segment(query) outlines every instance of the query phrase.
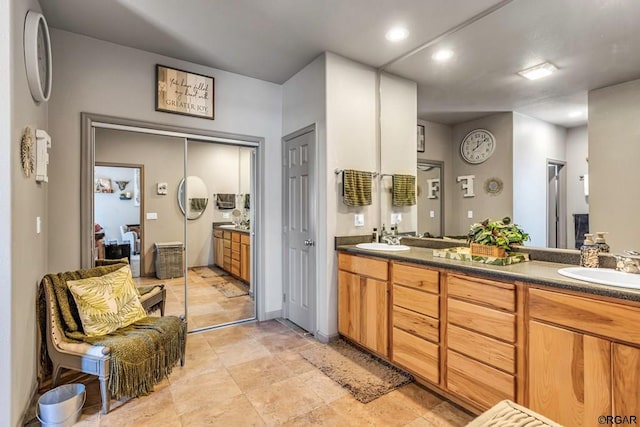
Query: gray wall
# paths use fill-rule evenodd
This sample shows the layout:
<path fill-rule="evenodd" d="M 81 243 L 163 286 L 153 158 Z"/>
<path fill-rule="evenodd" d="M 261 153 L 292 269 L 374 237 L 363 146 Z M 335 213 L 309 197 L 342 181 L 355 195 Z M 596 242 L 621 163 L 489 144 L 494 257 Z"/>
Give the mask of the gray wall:
<path fill-rule="evenodd" d="M 584 184 L 579 177 L 588 174 L 589 166 L 587 161 L 588 153 L 588 134 L 587 125 L 578 127 L 567 129 L 566 147 L 567 173 L 566 172 L 567 182 L 567 248 L 575 248 L 574 218 L 573 213 L 583 214 L 589 213 L 589 208 L 588 199 L 584 193 Z"/>
<path fill-rule="evenodd" d="M 638 249 L 640 245 L 640 229 L 637 225 L 638 212 L 640 212 L 640 200 L 635 190 L 640 179 L 640 168 L 638 164 L 640 153 L 640 80 L 636 80 L 600 89 L 589 92 L 589 121 L 588 130 L 589 152 L 589 181 L 590 187 L 589 196 L 590 230 L 609 232 L 608 239 L 612 252 L 620 252 L 626 249 Z"/>
<path fill-rule="evenodd" d="M 530 241 L 527 245 L 542 247 L 547 246 L 547 192 L 548 188 L 547 167 L 547 160 L 555 160 L 562 161 L 566 160 L 566 129 L 556 125 L 518 113 L 513 113 L 513 220 L 530 234 Z M 557 247 L 566 247 L 566 240 Z"/>
<path fill-rule="evenodd" d="M 447 217 L 451 219 L 451 229 L 447 228 L 446 233 L 450 235 L 466 235 L 471 224 L 482 221 L 487 218 L 500 219 L 506 216 L 513 216 L 513 150 L 512 146 L 513 136 L 513 113 L 499 113 L 475 120 L 453 125 L 453 140 L 452 179 L 446 190 L 447 196 L 452 198 L 452 209 L 447 211 Z M 470 131 L 479 128 L 486 129 L 496 137 L 496 148 L 492 157 L 484 163 L 477 165 L 472 165 L 465 162 L 459 153 L 459 146 L 463 139 Z M 456 177 L 462 175 L 475 175 L 474 187 L 475 191 L 475 197 L 463 198 L 462 182 L 456 183 Z M 498 177 L 505 183 L 502 193 L 494 196 L 485 193 L 483 189 L 484 182 L 490 177 Z M 473 219 L 467 219 L 467 210 L 473 210 Z"/>
<path fill-rule="evenodd" d="M 265 196 L 262 208 L 265 215 L 262 232 L 263 254 L 260 265 L 269 267 L 257 275 L 266 286 L 265 311 L 278 313 L 281 308 L 281 271 L 280 264 L 281 230 L 280 143 L 282 120 L 282 88 L 278 85 L 158 55 L 105 42 L 55 29 L 52 34 L 56 76 L 52 94 L 50 123 L 54 144 L 60 141 L 51 158 L 50 199 L 56 201 L 48 206 L 51 220 L 57 224 L 51 235 L 49 250 L 50 269 L 57 271 L 77 268 L 80 264 L 80 201 L 78 196 L 80 189 L 80 112 L 87 112 L 199 129 L 212 130 L 265 137 L 263 176 L 259 183 Z M 158 63 L 215 77 L 215 121 L 154 111 L 154 98 L 155 67 Z M 67 242 L 64 252 L 59 249 L 60 242 Z"/>
<path fill-rule="evenodd" d="M 9 379 L 10 399 L 1 401 L 0 416 L 3 425 L 16 425 L 26 408 L 35 385 L 37 353 L 36 348 L 36 320 L 34 307 L 38 283 L 48 269 L 47 258 L 47 242 L 51 235 L 49 227 L 56 222 L 48 215 L 47 206 L 49 185 L 37 183 L 33 174 L 28 179 L 21 169 L 19 142 L 26 126 L 48 130 L 48 108 L 46 103 L 38 105 L 32 99 L 26 78 L 23 48 L 23 29 L 25 16 L 28 10 L 41 10 L 37 0 L 13 0 L 11 4 L 11 83 L 12 91 L 11 104 L 12 116 L 11 125 L 10 180 L 11 207 L 6 206 L 11 212 L 11 232 L 4 237 L 11 236 L 11 280 L 3 285 L 10 288 L 10 298 L 2 299 L 4 307 L 0 311 L 11 313 L 11 320 L 2 327 L 9 329 L 10 339 L 8 345 L 10 351 L 9 358 L 4 360 L 10 360 L 10 370 L 2 372 L 1 377 Z M 42 217 L 42 234 L 36 234 L 36 216 Z M 52 150 L 63 145 L 63 141 L 54 140 Z M 5 80 L 9 74 L 3 74 Z"/>

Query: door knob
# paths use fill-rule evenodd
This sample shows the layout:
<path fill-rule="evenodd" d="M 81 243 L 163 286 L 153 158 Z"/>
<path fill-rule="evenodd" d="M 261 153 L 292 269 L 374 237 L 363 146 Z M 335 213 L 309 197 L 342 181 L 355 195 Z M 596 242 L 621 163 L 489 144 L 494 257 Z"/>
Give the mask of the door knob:
<path fill-rule="evenodd" d="M 305 246 L 314 246 L 314 244 L 315 244 L 313 240 L 309 239 L 308 239 L 304 241 Z"/>

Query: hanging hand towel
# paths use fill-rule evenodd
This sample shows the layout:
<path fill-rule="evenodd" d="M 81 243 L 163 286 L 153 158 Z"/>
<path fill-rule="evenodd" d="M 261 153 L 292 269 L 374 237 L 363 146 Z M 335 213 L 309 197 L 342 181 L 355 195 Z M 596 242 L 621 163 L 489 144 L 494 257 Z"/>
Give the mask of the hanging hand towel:
<path fill-rule="evenodd" d="M 244 208 L 248 210 L 249 208 L 250 210 L 250 194 L 245 194 L 244 201 Z"/>
<path fill-rule="evenodd" d="M 366 206 L 372 204 L 372 194 L 371 190 L 372 184 L 372 174 L 368 172 L 347 169 L 343 171 L 343 201 L 346 206 Z"/>
<path fill-rule="evenodd" d="M 217 194 L 216 197 L 216 202 L 217 208 L 221 210 L 230 209 L 235 209 L 235 194 Z"/>
<path fill-rule="evenodd" d="M 416 179 L 414 175 L 409 175 L 393 174 L 392 203 L 393 206 L 412 206 L 416 204 Z"/>
<path fill-rule="evenodd" d="M 207 205 L 208 199 L 206 198 L 191 198 L 190 201 L 190 209 L 193 211 L 201 211 L 205 210 Z"/>

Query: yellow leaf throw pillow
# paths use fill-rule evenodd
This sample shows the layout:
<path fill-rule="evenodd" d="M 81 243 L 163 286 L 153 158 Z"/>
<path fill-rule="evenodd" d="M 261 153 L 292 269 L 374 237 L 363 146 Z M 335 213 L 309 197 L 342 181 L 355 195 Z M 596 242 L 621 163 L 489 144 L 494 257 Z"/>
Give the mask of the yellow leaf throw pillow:
<path fill-rule="evenodd" d="M 128 265 L 111 273 L 101 276 L 78 280 L 68 281 L 67 285 L 75 300 L 84 331 L 87 336 L 99 336 L 108 334 L 122 327 L 127 326 L 147 316 L 138 296 L 132 277 L 130 267 Z"/>

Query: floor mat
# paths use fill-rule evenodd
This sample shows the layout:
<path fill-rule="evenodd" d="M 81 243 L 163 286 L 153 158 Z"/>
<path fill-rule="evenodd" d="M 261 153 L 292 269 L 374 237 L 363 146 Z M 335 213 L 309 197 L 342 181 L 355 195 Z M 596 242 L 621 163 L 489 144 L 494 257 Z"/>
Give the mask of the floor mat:
<path fill-rule="evenodd" d="M 300 355 L 322 371 L 326 375 L 349 391 L 360 402 L 367 403 L 401 386 L 413 381 L 413 377 L 409 374 L 396 368 L 340 339 L 327 345 L 319 346 L 300 352 Z"/>
<path fill-rule="evenodd" d="M 249 291 L 249 286 L 242 282 L 238 280 L 234 279 L 229 276 L 224 277 L 213 278 L 212 285 L 221 293 L 228 298 L 240 297 L 238 296 L 248 295 Z"/>

